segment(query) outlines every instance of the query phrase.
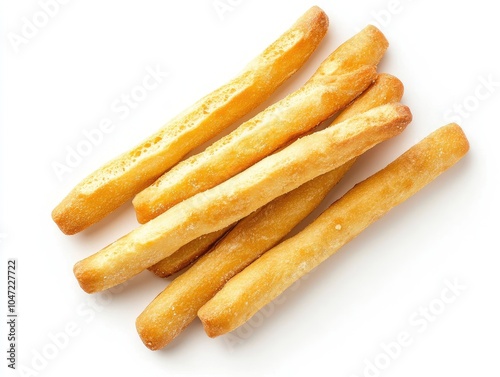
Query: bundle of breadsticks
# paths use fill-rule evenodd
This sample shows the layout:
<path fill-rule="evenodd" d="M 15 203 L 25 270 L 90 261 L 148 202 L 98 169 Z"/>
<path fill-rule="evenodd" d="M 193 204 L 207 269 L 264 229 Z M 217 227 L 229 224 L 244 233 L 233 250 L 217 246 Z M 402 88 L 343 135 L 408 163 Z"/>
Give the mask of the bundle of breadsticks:
<path fill-rule="evenodd" d="M 216 135 L 270 97 L 273 91 L 304 64 L 326 34 L 329 19 L 321 9 L 313 6 L 295 24 L 249 64 L 242 74 L 197 102 L 139 145 L 103 166 L 77 185 L 53 211 L 53 219 L 65 234 L 74 234 L 94 224 L 131 198 L 140 226 L 101 250 L 76 263 L 74 273 L 82 289 L 91 294 L 119 285 L 147 269 L 162 277 L 178 274 L 137 318 L 136 328 L 145 346 L 154 350 L 165 347 L 198 317 L 210 337 L 221 335 L 242 325 L 259 310 L 392 208 L 407 199 L 463 157 L 468 149 L 468 142 L 459 125 L 451 124 L 438 129 L 377 173 L 355 186 L 295 236 L 287 238 L 291 231 L 320 205 L 332 189 L 353 166 L 357 157 L 376 145 L 401 133 L 412 120 L 410 109 L 402 104 L 403 84 L 395 76 L 377 72 L 377 67 L 388 47 L 387 39 L 376 27 L 368 26 L 335 49 L 299 89 L 271 105 L 199 153 L 184 159 L 190 151 Z"/>

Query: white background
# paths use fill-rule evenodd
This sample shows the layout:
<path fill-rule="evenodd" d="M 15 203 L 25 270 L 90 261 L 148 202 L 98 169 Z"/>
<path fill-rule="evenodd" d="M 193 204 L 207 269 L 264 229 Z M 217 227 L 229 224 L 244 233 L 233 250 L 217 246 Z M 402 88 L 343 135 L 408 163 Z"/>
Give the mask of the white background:
<path fill-rule="evenodd" d="M 499 148 L 500 51 L 498 14 L 489 0 L 457 2 L 421 0 L 301 1 L 219 1 L 229 5 L 226 12 L 217 11 L 213 0 L 183 1 L 70 1 L 60 7 L 41 28 L 16 49 L 11 41 L 13 33 L 21 36 L 25 18 L 32 21 L 42 9 L 39 1 L 1 1 L 1 90 L 0 127 L 2 292 L 6 292 L 6 259 L 17 258 L 18 297 L 17 366 L 31 369 L 31 373 L 11 372 L 6 365 L 7 335 L 6 319 L 1 321 L 1 369 L 11 375 L 62 376 L 160 375 L 167 376 L 376 376 L 499 375 L 500 331 L 498 224 Z M 99 224 L 75 236 L 64 236 L 50 219 L 51 210 L 80 179 L 111 158 L 133 146 L 189 105 L 238 74 L 245 64 L 282 33 L 311 5 L 320 5 L 331 18 L 328 35 L 306 65 L 259 110 L 301 86 L 332 50 L 367 24 L 376 21 L 389 40 L 391 45 L 378 70 L 398 76 L 406 84 L 403 102 L 411 107 L 415 119 L 403 134 L 368 152 L 329 197 L 321 209 L 356 183 L 382 167 L 424 136 L 452 120 L 459 121 L 469 138 L 472 148 L 466 158 L 414 197 L 384 217 L 288 291 L 245 330 L 214 339 L 207 338 L 198 320 L 164 350 L 153 352 L 144 347 L 135 330 L 134 320 L 168 282 L 145 272 L 132 280 L 118 292 L 87 295 L 80 289 L 71 271 L 75 262 L 95 252 L 137 226 L 130 203 Z M 63 163 L 69 150 L 85 139 L 83 132 L 96 128 L 105 117 L 111 119 L 115 127 L 90 153 L 59 179 L 52 168 L 55 161 Z M 139 106 L 125 116 L 112 110 L 111 104 L 143 81 L 147 66 L 170 72 Z M 440 305 L 441 295 L 448 283 L 461 286 L 450 304 Z M 382 345 L 395 342 L 401 332 L 411 340 L 388 356 Z M 437 316 L 424 321 L 420 310 L 430 306 Z M 4 293 L 0 312 L 7 313 L 7 299 Z"/>

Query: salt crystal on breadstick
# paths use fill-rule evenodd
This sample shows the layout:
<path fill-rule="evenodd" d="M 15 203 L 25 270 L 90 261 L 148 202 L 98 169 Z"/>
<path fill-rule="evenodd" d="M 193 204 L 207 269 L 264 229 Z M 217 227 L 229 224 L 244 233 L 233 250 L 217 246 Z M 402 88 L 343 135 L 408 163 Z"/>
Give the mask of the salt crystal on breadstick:
<path fill-rule="evenodd" d="M 357 185 L 331 206 L 303 231 L 270 250 L 233 278 L 209 301 L 199 310 L 198 315 L 202 322 L 206 332 L 211 337 L 218 336 L 233 330 L 245 323 L 259 310 L 274 299 L 287 288 L 322 262 L 359 234 L 367 227 L 385 214 L 391 209 L 409 198 L 462 158 L 469 149 L 469 143 L 461 128 L 455 124 L 450 124 L 439 129 L 414 146 L 382 170 Z"/>
<path fill-rule="evenodd" d="M 182 246 L 202 235 L 219 230 L 241 219 L 276 198 L 296 188 L 302 184 L 339 166 L 360 155 L 373 146 L 402 132 L 411 120 L 411 111 L 400 103 L 381 106 L 326 129 L 304 137 L 278 152 L 265 158 L 244 171 L 215 187 L 200 193 L 178 204 L 151 221 L 139 227 L 95 254 L 77 263 L 73 269 L 82 289 L 88 292 L 97 292 L 117 285 L 127 280 L 173 253 Z"/>

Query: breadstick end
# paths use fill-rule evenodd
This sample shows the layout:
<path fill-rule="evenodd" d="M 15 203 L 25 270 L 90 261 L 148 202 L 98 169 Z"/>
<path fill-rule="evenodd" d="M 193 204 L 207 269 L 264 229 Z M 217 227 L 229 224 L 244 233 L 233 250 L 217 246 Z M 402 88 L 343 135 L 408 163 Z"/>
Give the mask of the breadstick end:
<path fill-rule="evenodd" d="M 399 103 L 395 103 L 393 106 L 398 115 L 398 116 L 401 121 L 405 126 L 412 122 L 413 117 L 412 113 L 409 107 L 403 104 Z"/>
<path fill-rule="evenodd" d="M 304 15 L 303 19 L 308 19 L 312 20 L 311 23 L 313 23 L 315 27 L 319 27 L 324 29 L 325 33 L 329 26 L 329 19 L 326 13 L 320 7 L 315 5 L 310 8 Z M 300 19 L 299 22 L 301 21 Z"/>
<path fill-rule="evenodd" d="M 367 113 L 374 114 L 378 113 L 391 120 L 385 123 L 384 127 L 390 135 L 389 138 L 397 135 L 404 131 L 408 124 L 410 124 L 412 120 L 412 114 L 410 108 L 407 106 L 398 102 L 394 102 L 396 103 L 392 103 L 381 105 L 371 110 L 368 110 Z"/>
<path fill-rule="evenodd" d="M 392 97 L 401 99 L 404 93 L 404 85 L 400 79 L 390 74 L 386 73 L 379 73 L 376 81 L 385 87 L 390 88 L 388 95 Z"/>
<path fill-rule="evenodd" d="M 156 211 L 148 205 L 149 202 L 141 198 L 141 192 L 134 197 L 132 202 L 135 212 L 137 221 L 141 224 L 143 224 L 149 221 L 165 211 L 164 210 Z"/>
<path fill-rule="evenodd" d="M 66 235 L 73 235 L 81 231 L 83 229 L 73 220 L 75 220 L 72 216 L 69 210 L 71 207 L 66 202 L 66 200 L 64 200 L 54 208 L 51 214 L 53 220 L 62 232 Z"/>
<path fill-rule="evenodd" d="M 450 123 L 445 126 L 450 134 L 454 136 L 455 141 L 455 145 L 460 153 L 464 155 L 468 152 L 470 148 L 470 144 L 464 131 L 457 123 Z"/>
<path fill-rule="evenodd" d="M 52 219 L 63 233 L 67 235 L 71 235 L 75 233 L 71 228 L 66 226 L 67 223 L 65 213 L 60 207 L 62 206 L 58 204 L 58 206 L 54 208 L 51 214 Z"/>
<path fill-rule="evenodd" d="M 99 288 L 99 279 L 97 275 L 93 273 L 86 265 L 85 260 L 83 260 L 78 262 L 74 265 L 73 272 L 81 288 L 87 293 L 94 293 L 103 290 Z"/>
<path fill-rule="evenodd" d="M 384 34 L 380 29 L 375 26 L 371 24 L 369 24 L 361 31 L 369 35 L 370 35 L 372 39 L 376 40 L 384 44 L 387 49 L 389 45 L 389 42 Z"/>
<path fill-rule="evenodd" d="M 221 324 L 221 317 L 217 318 L 213 318 L 213 313 L 210 309 L 205 311 L 205 305 L 199 309 L 197 314 L 203 326 L 205 332 L 210 338 L 214 338 L 218 336 L 222 335 L 228 332 L 223 324 Z"/>
<path fill-rule="evenodd" d="M 148 318 L 144 319 L 142 313 L 136 320 L 136 329 L 139 336 L 144 345 L 149 349 L 153 351 L 161 349 L 165 345 L 161 342 L 159 342 L 156 336 L 156 331 L 150 329 L 152 328 Z"/>
<path fill-rule="evenodd" d="M 456 123 L 450 123 L 444 126 L 443 126 L 436 132 L 440 131 L 449 142 L 449 144 L 453 146 L 454 152 L 460 158 L 466 154 L 470 150 L 470 145 L 469 141 L 462 128 Z"/>

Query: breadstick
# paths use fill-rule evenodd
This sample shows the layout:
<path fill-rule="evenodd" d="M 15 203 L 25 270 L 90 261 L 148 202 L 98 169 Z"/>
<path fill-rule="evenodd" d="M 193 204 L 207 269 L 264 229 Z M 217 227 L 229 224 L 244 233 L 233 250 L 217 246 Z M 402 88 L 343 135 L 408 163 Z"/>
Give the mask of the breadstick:
<path fill-rule="evenodd" d="M 364 112 L 381 105 L 400 101 L 402 97 L 404 89 L 403 85 L 399 79 L 389 74 L 383 73 L 378 75 L 374 83 L 361 95 L 351 104 L 340 113 L 330 125 L 334 125 L 350 117 Z M 222 235 L 220 231 L 202 237 L 191 242 L 157 264 L 149 268 L 153 272 L 160 277 L 167 277 L 190 264 L 197 258 L 209 250 L 209 246 L 216 240 L 215 235 L 218 234 Z M 214 237 L 211 243 L 212 237 Z"/>
<path fill-rule="evenodd" d="M 218 336 L 233 330 L 244 323 L 265 305 L 275 298 L 294 282 L 306 274 L 356 236 L 363 230 L 390 210 L 410 197 L 463 157 L 468 150 L 469 144 L 460 127 L 454 123 L 437 130 L 380 171 L 356 186 L 330 207 L 303 231 L 270 250 L 233 278 L 209 301 L 199 310 L 198 315 L 202 322 L 206 332 L 211 337 Z"/>
<path fill-rule="evenodd" d="M 183 161 L 168 171 L 153 184 L 141 192 L 133 199 L 138 221 L 144 223 L 157 216 L 181 201 L 200 192 L 215 186 L 247 168 L 274 151 L 289 141 L 308 131 L 347 105 L 373 82 L 376 72 L 365 69 L 364 65 L 378 65 L 388 46 L 388 42 L 382 33 L 373 27 L 368 27 L 344 43 L 325 60 L 306 84 L 280 101 L 272 105 L 248 121 L 239 126 L 235 131 L 217 141 L 202 152 Z"/>
<path fill-rule="evenodd" d="M 386 73 L 380 73 L 377 77 L 374 83 L 367 89 L 339 114 L 332 121 L 329 126 L 333 126 L 355 115 L 357 115 L 384 104 L 399 102 L 401 99 L 404 91 L 404 87 L 402 83 L 398 78 Z M 312 129 L 301 136 L 305 136 L 317 131 L 317 129 Z M 278 150 L 285 148 L 297 139 L 293 139 Z"/>
<path fill-rule="evenodd" d="M 294 190 L 279 197 L 242 220 L 220 242 L 182 274 L 170 283 L 148 306 L 136 320 L 136 328 L 144 344 L 152 350 L 161 349 L 175 338 L 196 318 L 197 312 L 228 280 L 273 246 L 286 235 L 304 218 L 317 207 L 334 185 L 338 182 L 354 163 L 354 159 L 340 167 L 313 179 Z M 355 108 L 360 113 L 382 104 L 399 101 L 403 95 L 401 82 L 395 77 L 383 74 L 379 76 L 374 84 L 347 109 L 349 117 L 355 115 Z M 169 256 L 157 265 L 165 264 L 166 268 L 170 267 Z"/>
<path fill-rule="evenodd" d="M 402 132 L 411 119 L 410 109 L 400 104 L 381 106 L 332 127 L 301 138 L 281 151 L 265 158 L 239 174 L 213 188 L 200 193 L 178 204 L 148 223 L 144 224 L 100 251 L 77 263 L 74 268 L 74 272 L 82 288 L 87 292 L 97 292 L 120 284 L 168 256 L 185 244 L 200 236 L 223 228 L 241 219 L 279 196 L 296 188 L 302 184 L 341 165 L 377 144 Z"/>
<path fill-rule="evenodd" d="M 303 219 L 314 210 L 349 168 L 349 164 L 344 164 L 343 167 L 317 177 L 294 190 L 277 198 L 242 220 L 208 253 L 202 257 L 186 271 L 171 282 L 163 292 L 154 299 L 136 320 L 136 328 L 142 340 L 147 347 L 153 350 L 161 349 L 170 342 L 196 318 L 198 309 L 211 298 L 224 284 L 229 279 L 244 268 L 263 253 L 275 245 L 285 236 Z"/>
<path fill-rule="evenodd" d="M 315 6 L 310 9 L 289 29 L 249 64 L 241 74 L 223 86 L 204 97 L 169 122 L 159 130 L 134 148 L 112 160 L 88 176 L 75 187 L 52 212 L 53 219 L 64 234 L 74 234 L 81 231 L 102 219 L 152 183 L 167 170 L 178 162 L 190 151 L 212 138 L 263 102 L 288 78 L 302 66 L 323 39 L 328 27 L 328 18 L 322 10 Z"/>
<path fill-rule="evenodd" d="M 167 277 L 177 272 L 190 265 L 201 256 L 205 254 L 225 233 L 233 227 L 233 224 L 227 227 L 222 229 L 202 236 L 188 243 L 172 254 L 149 268 L 154 274 L 162 278 Z"/>
<path fill-rule="evenodd" d="M 349 118 L 384 104 L 399 102 L 403 95 L 404 87 L 401 81 L 396 77 L 386 73 L 380 73 L 377 77 L 375 82 L 353 102 L 341 112 L 338 115 L 333 121 L 330 126 L 335 125 Z"/>

